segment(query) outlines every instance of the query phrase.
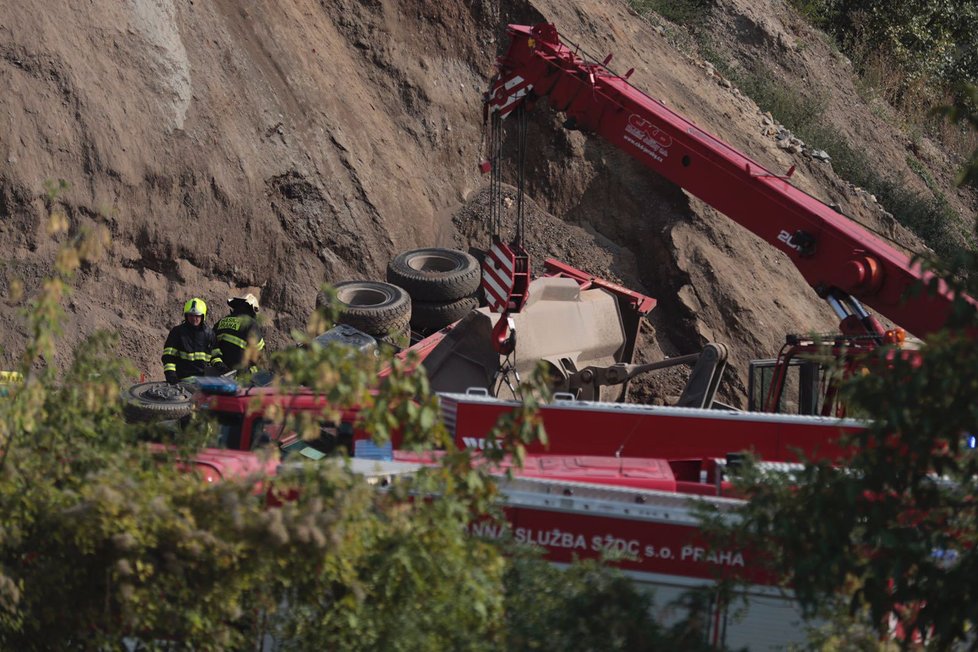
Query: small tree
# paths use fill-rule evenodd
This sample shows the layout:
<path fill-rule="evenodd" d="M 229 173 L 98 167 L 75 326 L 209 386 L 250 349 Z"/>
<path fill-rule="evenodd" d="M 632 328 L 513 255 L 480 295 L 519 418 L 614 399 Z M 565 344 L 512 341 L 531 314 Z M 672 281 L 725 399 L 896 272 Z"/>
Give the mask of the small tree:
<path fill-rule="evenodd" d="M 792 0 L 793 4 L 820 26 L 835 36 L 852 55 L 864 60 L 856 60 L 857 66 L 874 57 L 882 57 L 895 63 L 905 75 L 903 91 L 912 83 L 924 82 L 940 90 L 962 81 L 978 79 L 978 39 L 973 26 L 978 17 L 978 6 L 968 0 L 848 0 Z M 934 96 L 931 101 L 940 101 L 941 96 Z"/>
<path fill-rule="evenodd" d="M 902 355 L 898 349 L 881 348 L 866 364 L 867 373 L 853 377 L 844 389 L 847 400 L 872 418 L 867 429 L 850 439 L 855 451 L 843 467 L 814 459 L 791 477 L 771 478 L 749 464 L 738 482 L 750 498 L 737 525 L 708 522 L 720 535 L 767 552 L 766 562 L 793 590 L 806 616 L 831 614 L 841 602 L 846 604 L 844 621 L 873 628 L 879 637 L 895 637 L 904 648 L 925 641 L 941 651 L 966 642 L 973 645 L 978 611 L 978 461 L 974 438 L 978 430 L 978 350 L 973 341 L 978 328 L 978 311 L 971 297 L 978 296 L 978 254 L 965 250 L 946 263 L 926 263 L 937 274 L 929 286 L 919 292 L 936 291 L 942 277 L 955 298 L 949 330 L 928 337 L 920 355 Z M 973 161 L 969 174 L 977 172 Z"/>
<path fill-rule="evenodd" d="M 487 465 L 454 448 L 423 373 L 412 371 L 412 361 L 353 356 L 339 346 L 320 347 L 311 340 L 322 324 L 294 336 L 303 347 L 290 348 L 274 357 L 282 391 L 309 386 L 329 398 L 324 420 L 337 408 L 357 404 L 366 427 L 381 440 L 398 428 L 410 447 L 441 447 L 440 464 L 421 471 L 409 482 L 380 491 L 349 470 L 342 459 L 296 465 L 272 478 L 261 473 L 238 481 L 207 484 L 189 469 L 209 427 L 205 421 L 176 436 L 157 427 L 127 424 L 121 417 L 120 385 L 131 372 L 115 353 L 116 335 L 94 334 L 79 347 L 69 368 L 60 375 L 49 363 L 59 342 L 60 304 L 75 269 L 95 262 L 107 240 L 103 232 L 65 236 L 69 220 L 54 210 L 51 232 L 65 240 L 53 278 L 45 283 L 26 311 L 32 334 L 19 368 L 25 380 L 0 399 L 0 648 L 21 650 L 142 648 L 211 650 L 258 649 L 269 635 L 284 649 L 395 650 L 466 650 L 531 649 L 549 641 L 568 641 L 571 649 L 662 649 L 645 607 L 647 600 L 617 574 L 595 564 L 563 576 L 541 561 L 506 556 L 498 544 L 467 536 L 470 520 L 494 514 L 499 491 Z M 525 405 L 498 429 L 493 454 L 521 457 L 527 444 L 542 433 L 531 392 Z M 319 434 L 316 419 L 298 419 L 284 410 L 274 416 L 289 429 L 307 436 Z M 554 621 L 529 619 L 534 602 L 565 618 Z M 558 578 L 573 591 L 536 595 Z M 169 445 L 147 446 L 145 440 L 165 438 Z M 616 633 L 610 641 L 600 637 L 603 630 Z M 257 466 L 275 465 L 274 455 Z"/>
<path fill-rule="evenodd" d="M 954 104 L 942 110 L 945 115 L 954 122 L 963 123 L 969 126 L 978 134 L 978 85 L 970 84 L 965 84 L 957 96 Z M 976 148 L 963 168 L 958 178 L 958 185 L 970 185 L 978 189 L 978 148 Z M 978 57 L 978 52 L 974 56 Z"/>

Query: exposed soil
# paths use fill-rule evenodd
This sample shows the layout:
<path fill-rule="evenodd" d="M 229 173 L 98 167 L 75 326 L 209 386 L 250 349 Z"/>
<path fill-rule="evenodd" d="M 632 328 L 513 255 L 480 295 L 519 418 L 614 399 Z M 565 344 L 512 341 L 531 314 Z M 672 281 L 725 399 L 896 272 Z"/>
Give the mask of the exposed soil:
<path fill-rule="evenodd" d="M 757 106 L 677 40 L 675 27 L 642 19 L 625 2 L 586 0 L 492 2 L 449 0 L 443 2 L 324 0 L 179 2 L 150 0 L 56 3 L 41 1 L 0 5 L 0 255 L 0 293 L 17 277 L 32 294 L 49 271 L 59 243 L 46 234 L 45 180 L 62 178 L 70 185 L 55 201 L 68 215 L 73 231 L 101 223 L 112 233 L 113 249 L 103 261 L 81 271 L 65 304 L 67 319 L 62 354 L 52 363 L 63 366 L 71 349 L 98 328 L 120 331 L 120 352 L 149 378 L 162 377 L 159 350 L 188 297 L 203 296 L 216 316 L 227 297 L 241 289 L 260 295 L 270 347 L 286 346 L 290 330 L 304 325 L 320 284 L 355 278 L 381 279 L 388 259 L 401 250 L 424 246 L 485 247 L 485 179 L 477 169 L 483 138 L 481 103 L 507 23 L 554 22 L 562 34 L 598 57 L 613 52 L 616 69 L 636 68 L 631 82 L 774 171 L 798 166 L 792 182 L 915 251 L 922 247 L 866 195 L 835 176 L 829 163 L 779 149 Z M 732 356 L 726 402 L 743 403 L 748 359 L 774 355 L 787 332 L 832 330 L 837 322 L 784 256 L 771 246 L 598 139 L 564 130 L 556 113 L 541 105 L 532 117 L 527 167 L 528 247 L 535 258 L 555 257 L 654 296 L 660 301 L 643 333 L 642 361 L 691 352 L 710 340 L 729 344 Z M 934 142 L 911 143 L 858 96 L 848 63 L 792 13 L 783 0 L 720 0 L 709 26 L 719 45 L 744 66 L 753 59 L 827 97 L 827 114 L 850 141 L 907 184 L 927 190 L 905 164 L 909 147 L 924 158 L 934 179 L 962 214 L 975 214 L 975 196 L 951 187 L 955 164 Z M 4 368 L 22 352 L 28 331 L 18 306 L 0 305 Z M 682 375 L 675 371 L 637 386 L 637 397 L 652 401 L 677 394 Z"/>

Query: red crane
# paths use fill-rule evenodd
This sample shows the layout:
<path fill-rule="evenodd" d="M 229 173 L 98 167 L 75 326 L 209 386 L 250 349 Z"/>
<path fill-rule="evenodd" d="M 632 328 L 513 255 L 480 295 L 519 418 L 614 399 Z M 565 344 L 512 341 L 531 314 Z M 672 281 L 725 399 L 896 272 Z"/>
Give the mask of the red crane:
<path fill-rule="evenodd" d="M 632 86 L 628 81 L 633 69 L 621 76 L 609 70 L 610 55 L 602 62 L 590 62 L 562 42 L 553 24 L 530 26 L 509 25 L 510 47 L 498 62 L 498 72 L 486 100 L 489 111 L 503 117 L 542 96 L 568 117 L 564 126 L 599 135 L 657 173 L 675 183 L 784 252 L 820 297 L 828 301 L 841 320 L 840 328 L 845 335 L 868 337 L 881 344 L 888 336 L 879 322 L 862 304 L 866 304 L 919 337 L 944 327 L 951 313 L 952 297 L 942 284 L 934 294 L 911 294 L 908 290 L 931 278 L 904 254 L 816 198 L 791 185 L 787 180 L 794 168 L 784 175 L 776 174 Z M 902 334 L 890 333 L 892 340 Z"/>

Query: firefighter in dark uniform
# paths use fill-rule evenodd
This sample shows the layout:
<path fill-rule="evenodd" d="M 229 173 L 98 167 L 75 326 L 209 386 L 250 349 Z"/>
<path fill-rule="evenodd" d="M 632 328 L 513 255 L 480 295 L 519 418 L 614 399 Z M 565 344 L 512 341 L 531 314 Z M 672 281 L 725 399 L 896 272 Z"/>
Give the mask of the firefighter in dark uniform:
<path fill-rule="evenodd" d="M 215 327 L 216 346 L 213 351 L 212 362 L 216 367 L 240 371 L 247 370 L 253 373 L 257 371 L 257 363 L 265 346 L 260 327 L 257 321 L 259 306 L 257 299 L 252 293 L 227 300 L 231 311 L 230 315 L 221 319 Z"/>
<path fill-rule="evenodd" d="M 169 384 L 175 384 L 189 377 L 207 375 L 215 345 L 214 333 L 211 328 L 204 323 L 207 311 L 206 303 L 201 298 L 192 298 L 184 304 L 184 321 L 171 329 L 165 343 L 162 358 L 166 380 Z"/>

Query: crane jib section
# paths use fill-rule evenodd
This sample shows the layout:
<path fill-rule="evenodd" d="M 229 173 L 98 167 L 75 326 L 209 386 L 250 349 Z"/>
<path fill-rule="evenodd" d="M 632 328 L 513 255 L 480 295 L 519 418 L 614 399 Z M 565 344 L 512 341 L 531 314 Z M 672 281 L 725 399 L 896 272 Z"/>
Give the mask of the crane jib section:
<path fill-rule="evenodd" d="M 568 116 L 564 126 L 599 135 L 657 173 L 670 180 L 785 253 L 821 298 L 853 296 L 919 337 L 943 328 L 950 316 L 952 299 L 943 284 L 936 293 L 909 291 L 930 276 L 904 254 L 821 201 L 790 184 L 786 175 L 777 175 L 631 85 L 626 77 L 615 74 L 603 63 L 589 62 L 561 41 L 553 25 L 521 26 L 509 25 L 510 47 L 499 61 L 499 73 L 487 98 L 488 108 L 504 116 L 537 97 L 547 96 L 550 105 Z"/>

